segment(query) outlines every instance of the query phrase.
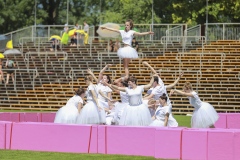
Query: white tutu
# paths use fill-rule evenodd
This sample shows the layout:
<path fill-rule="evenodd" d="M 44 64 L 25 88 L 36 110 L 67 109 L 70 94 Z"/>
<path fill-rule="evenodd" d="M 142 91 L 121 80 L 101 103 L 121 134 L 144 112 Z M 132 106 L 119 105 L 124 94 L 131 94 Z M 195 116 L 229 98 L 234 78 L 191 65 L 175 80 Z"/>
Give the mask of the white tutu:
<path fill-rule="evenodd" d="M 113 105 L 115 105 L 115 113 L 114 120 L 116 125 L 118 125 L 120 122 L 120 120 L 122 116 L 123 112 L 127 105 L 128 107 L 128 104 L 127 103 L 123 103 L 117 102 Z"/>
<path fill-rule="evenodd" d="M 54 123 L 59 123 L 70 124 L 74 124 L 76 123 L 76 119 L 78 115 L 78 110 L 74 104 L 72 105 L 69 104 L 69 105 L 64 106 L 57 111 L 54 121 Z"/>
<path fill-rule="evenodd" d="M 82 109 L 79 115 L 78 115 L 76 123 L 79 124 L 101 124 L 106 122 L 105 117 L 105 111 L 103 109 L 99 111 L 98 107 L 97 106 L 93 101 L 89 101 Z"/>
<path fill-rule="evenodd" d="M 127 105 L 122 114 L 120 121 L 120 125 L 140 126 L 148 126 L 151 122 L 151 116 L 147 106 L 144 104 L 142 104 L 138 106 L 131 106 Z"/>
<path fill-rule="evenodd" d="M 212 125 L 217 121 L 219 117 L 217 113 L 211 104 L 210 104 L 206 102 L 202 102 L 202 104 L 200 108 L 194 110 L 192 117 L 191 124 L 192 128 L 207 128 Z"/>
<path fill-rule="evenodd" d="M 168 123 L 167 127 L 178 127 L 178 124 L 176 120 L 172 117 L 172 119 L 169 115 Z M 149 125 L 152 126 L 164 127 L 164 121 L 162 120 L 156 119 L 153 121 L 151 121 L 153 122 Z"/>
<path fill-rule="evenodd" d="M 124 47 L 120 48 L 119 48 L 117 52 L 117 53 L 120 58 L 128 58 L 133 59 L 138 58 L 138 54 L 136 50 L 133 48 L 129 46 Z"/>

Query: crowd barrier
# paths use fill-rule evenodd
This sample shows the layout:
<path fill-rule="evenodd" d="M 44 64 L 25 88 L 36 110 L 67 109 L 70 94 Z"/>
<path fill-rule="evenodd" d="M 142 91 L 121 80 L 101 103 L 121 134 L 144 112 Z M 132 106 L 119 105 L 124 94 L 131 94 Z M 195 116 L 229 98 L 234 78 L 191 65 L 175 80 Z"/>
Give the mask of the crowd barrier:
<path fill-rule="evenodd" d="M 59 152 L 88 153 L 113 154 L 149 156 L 157 158 L 176 159 L 213 160 L 217 159 L 220 160 L 231 159 L 235 160 L 240 159 L 240 138 L 239 119 L 240 114 L 219 114 L 220 116 L 219 121 L 215 124 L 224 128 L 204 129 L 197 129 L 181 127 L 172 128 L 164 127 L 141 127 L 119 126 L 91 125 L 82 125 L 70 124 L 72 125 L 48 123 L 53 121 L 55 113 L 0 113 L 0 149 L 25 150 Z M 30 122 L 30 120 L 34 121 L 36 122 Z"/>

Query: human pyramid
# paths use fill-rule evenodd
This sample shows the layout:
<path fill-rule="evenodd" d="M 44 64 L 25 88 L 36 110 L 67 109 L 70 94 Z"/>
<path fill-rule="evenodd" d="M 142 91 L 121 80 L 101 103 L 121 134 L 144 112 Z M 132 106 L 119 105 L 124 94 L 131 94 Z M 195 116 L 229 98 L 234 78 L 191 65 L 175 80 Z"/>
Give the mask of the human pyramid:
<path fill-rule="evenodd" d="M 177 127 L 178 125 L 172 114 L 172 106 L 166 89 L 171 89 L 170 96 L 173 94 L 180 94 L 188 97 L 190 103 L 195 109 L 192 116 L 191 126 L 194 128 L 203 128 L 214 127 L 214 123 L 218 120 L 218 115 L 213 106 L 206 102 L 202 102 L 195 91 L 193 90 L 190 82 L 186 82 L 183 88 L 183 91 L 172 89 L 178 82 L 183 75 L 181 72 L 179 76 L 175 81 L 175 82 L 169 85 L 165 85 L 160 77 L 157 73 L 146 61 L 142 63 L 154 73 L 149 83 L 145 85 L 137 85 L 137 79 L 133 76 L 129 76 L 129 71 L 128 66 L 131 59 L 139 58 L 136 50 L 131 47 L 132 40 L 134 36 L 139 36 L 151 34 L 155 34 L 152 32 L 144 32 L 140 33 L 132 30 L 133 26 L 132 20 L 127 20 L 125 23 L 125 30 L 118 30 L 106 27 L 101 27 L 101 29 L 105 29 L 113 32 L 117 32 L 121 34 L 122 40 L 124 47 L 119 49 L 117 53 L 119 57 L 123 59 L 123 64 L 125 72 L 124 76 L 117 79 L 112 83 L 109 75 L 104 75 L 104 71 L 112 65 L 110 64 L 106 65 L 100 72 L 98 78 L 96 78 L 92 71 L 88 68 L 87 72 L 89 75 L 85 77 L 85 81 L 88 86 L 86 92 L 83 88 L 79 88 L 74 96 L 68 100 L 66 105 L 59 109 L 54 120 L 55 123 L 80 124 L 118 125 L 135 126 L 157 126 L 161 127 L 165 126 L 172 127 Z M 121 102 L 112 99 L 112 92 L 114 91 L 120 94 Z M 144 90 L 148 90 L 146 95 L 143 98 L 142 93 Z M 87 102 L 84 101 L 85 94 L 87 98 Z M 93 83 L 97 81 L 97 86 Z"/>

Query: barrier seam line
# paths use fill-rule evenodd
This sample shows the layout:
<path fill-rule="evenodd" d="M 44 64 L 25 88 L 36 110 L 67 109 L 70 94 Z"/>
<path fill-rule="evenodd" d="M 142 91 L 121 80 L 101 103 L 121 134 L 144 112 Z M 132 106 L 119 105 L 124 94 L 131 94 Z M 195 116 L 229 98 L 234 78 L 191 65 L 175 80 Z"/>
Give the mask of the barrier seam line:
<path fill-rule="evenodd" d="M 9 148 L 11 151 L 12 143 L 12 135 L 13 125 L 13 121 L 11 124 L 10 137 L 10 144 Z"/>
<path fill-rule="evenodd" d="M 92 136 L 92 125 L 90 128 L 90 133 L 89 142 L 88 149 L 88 153 L 90 153 L 91 142 Z"/>
<path fill-rule="evenodd" d="M 6 123 L 4 124 L 5 130 L 5 134 L 4 145 L 4 149 L 6 149 L 6 141 L 7 137 L 7 133 L 6 129 L 7 131 Z"/>
<path fill-rule="evenodd" d="M 180 138 L 181 136 L 180 141 L 180 145 L 181 143 L 180 148 L 180 159 L 182 159 L 182 142 L 183 130 L 181 130 L 181 131 L 180 135 L 181 133 Z"/>
<path fill-rule="evenodd" d="M 206 158 L 205 156 L 206 160 L 208 160 L 208 138 L 209 132 L 207 130 L 207 137 L 206 150 Z"/>
<path fill-rule="evenodd" d="M 105 126 L 105 154 L 107 154 L 107 126 Z"/>

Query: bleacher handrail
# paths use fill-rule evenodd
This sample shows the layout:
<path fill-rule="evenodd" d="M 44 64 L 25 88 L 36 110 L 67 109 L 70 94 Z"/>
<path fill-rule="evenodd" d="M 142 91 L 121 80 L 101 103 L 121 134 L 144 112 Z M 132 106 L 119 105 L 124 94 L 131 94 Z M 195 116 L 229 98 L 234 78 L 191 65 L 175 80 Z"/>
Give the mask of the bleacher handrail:
<path fill-rule="evenodd" d="M 47 55 L 51 55 L 55 54 L 53 55 L 63 54 L 64 56 L 62 62 L 63 60 L 63 67 L 62 67 L 64 74 L 65 72 L 66 65 L 65 63 L 67 62 L 64 62 L 68 59 L 68 55 L 67 52 L 62 51 L 48 52 L 47 51 L 45 52 L 40 53 L 42 52 L 28 52 L 24 54 L 25 58 L 24 56 L 25 60 L 27 60 L 27 69 L 29 69 L 29 55 L 32 54 L 39 54 L 37 55 L 44 54 L 45 56 L 45 61 L 44 61 L 45 63 L 44 68 L 46 73 L 47 71 Z"/>
<path fill-rule="evenodd" d="M 15 78 L 13 85 L 14 83 L 14 89 L 16 92 L 16 80 L 17 82 L 16 75 L 16 71 L 25 71 L 30 72 L 28 71 L 33 71 L 33 78 L 32 85 L 34 90 L 35 86 L 35 80 L 38 76 L 38 72 L 37 69 L 12 69 L 8 68 L 10 69 L 2 69 L 2 71 L 8 71 L 13 70 L 14 72 L 14 80 Z M 35 76 L 34 74 L 35 72 Z"/>

